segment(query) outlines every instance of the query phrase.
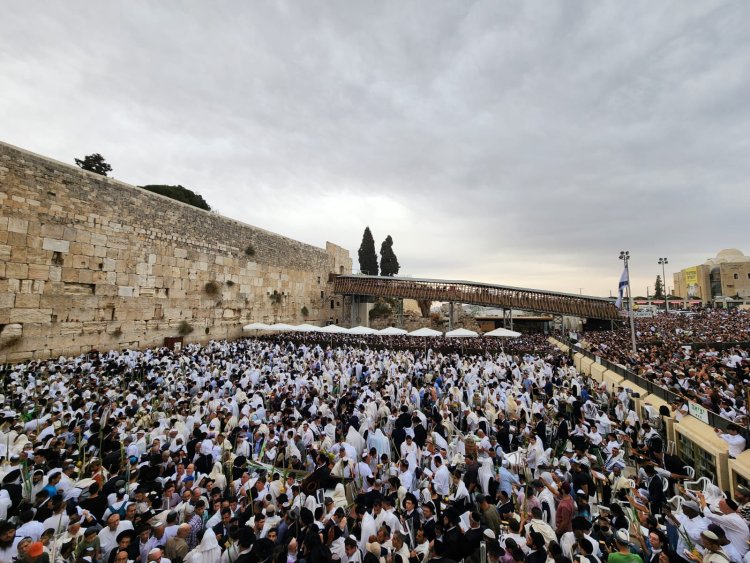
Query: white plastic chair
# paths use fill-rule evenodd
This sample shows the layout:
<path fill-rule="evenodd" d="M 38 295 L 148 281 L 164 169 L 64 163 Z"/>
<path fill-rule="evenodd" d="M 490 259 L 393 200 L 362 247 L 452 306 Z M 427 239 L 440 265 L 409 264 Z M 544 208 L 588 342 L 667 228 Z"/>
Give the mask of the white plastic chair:
<path fill-rule="evenodd" d="M 685 473 L 692 481 L 695 477 L 695 470 L 693 467 L 689 466 L 684 466 Z"/>

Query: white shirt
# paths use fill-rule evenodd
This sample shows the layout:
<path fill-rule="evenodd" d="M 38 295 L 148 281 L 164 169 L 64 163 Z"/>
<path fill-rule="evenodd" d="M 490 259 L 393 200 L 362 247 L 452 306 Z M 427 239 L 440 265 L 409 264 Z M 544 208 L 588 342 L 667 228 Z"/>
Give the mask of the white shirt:
<path fill-rule="evenodd" d="M 727 442 L 729 446 L 729 453 L 730 457 L 736 458 L 744 451 L 746 446 L 746 442 L 745 438 L 738 434 L 739 435 L 734 436 L 730 434 L 719 434 L 719 437 Z"/>

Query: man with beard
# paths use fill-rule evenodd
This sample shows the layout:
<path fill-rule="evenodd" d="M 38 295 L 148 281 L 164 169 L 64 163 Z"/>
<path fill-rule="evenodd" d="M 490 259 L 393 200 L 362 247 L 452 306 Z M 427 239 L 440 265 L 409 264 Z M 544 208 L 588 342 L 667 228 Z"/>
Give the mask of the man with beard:
<path fill-rule="evenodd" d="M 0 522 L 0 561 L 11 563 L 17 555 L 17 546 L 22 538 L 20 537 L 16 538 L 16 526 L 8 521 Z"/>

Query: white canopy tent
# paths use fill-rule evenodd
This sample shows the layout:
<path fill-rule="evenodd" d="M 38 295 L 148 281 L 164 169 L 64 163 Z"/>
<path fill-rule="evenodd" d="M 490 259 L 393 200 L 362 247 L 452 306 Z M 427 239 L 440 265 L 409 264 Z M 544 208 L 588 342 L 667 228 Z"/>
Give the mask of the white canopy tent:
<path fill-rule="evenodd" d="M 264 323 L 258 323 L 260 322 L 256 323 L 253 323 L 243 326 L 243 331 L 247 331 L 268 330 L 270 326 Z"/>
<path fill-rule="evenodd" d="M 295 331 L 296 327 L 283 323 L 276 323 L 268 327 L 268 330 L 282 332 L 288 332 Z"/>
<path fill-rule="evenodd" d="M 347 334 L 349 333 L 348 329 L 332 324 L 324 327 L 320 328 L 318 332 L 330 334 Z"/>
<path fill-rule="evenodd" d="M 357 326 L 347 330 L 348 334 L 357 335 L 371 335 L 378 334 L 377 330 L 367 327 L 361 326 Z"/>
<path fill-rule="evenodd" d="M 426 327 L 424 327 L 408 333 L 410 336 L 425 337 L 436 337 L 444 335 L 442 332 Z"/>
<path fill-rule="evenodd" d="M 393 336 L 409 334 L 406 330 L 395 327 L 387 327 L 381 330 L 377 333 L 384 336 Z"/>
<path fill-rule="evenodd" d="M 479 336 L 477 332 L 462 328 L 458 328 L 448 332 L 444 335 L 447 337 L 456 338 L 473 338 Z"/>
<path fill-rule="evenodd" d="M 521 336 L 521 333 L 500 327 L 484 334 L 484 336 L 487 336 L 501 338 L 516 338 Z"/>
<path fill-rule="evenodd" d="M 319 332 L 321 331 L 321 327 L 316 326 L 308 324 L 305 323 L 294 327 L 294 331 L 301 332 Z"/>

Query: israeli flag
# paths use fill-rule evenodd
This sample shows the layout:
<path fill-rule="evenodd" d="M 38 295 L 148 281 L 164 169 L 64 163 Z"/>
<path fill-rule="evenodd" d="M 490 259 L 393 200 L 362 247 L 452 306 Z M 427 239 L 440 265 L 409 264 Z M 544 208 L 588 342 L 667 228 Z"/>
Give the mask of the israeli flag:
<path fill-rule="evenodd" d="M 623 296 L 625 289 L 629 282 L 629 272 L 627 267 L 624 269 L 620 279 L 618 288 L 619 294 L 615 305 L 619 310 L 622 306 Z"/>

